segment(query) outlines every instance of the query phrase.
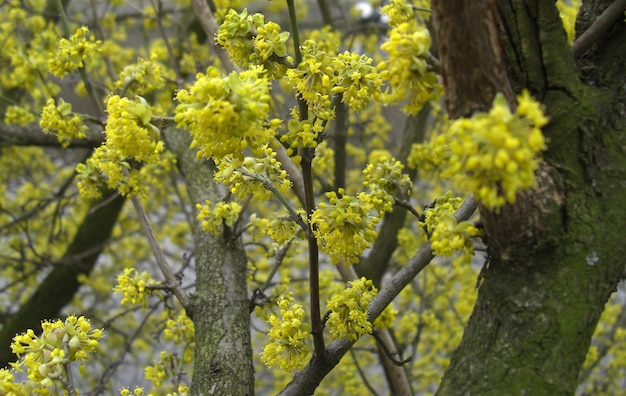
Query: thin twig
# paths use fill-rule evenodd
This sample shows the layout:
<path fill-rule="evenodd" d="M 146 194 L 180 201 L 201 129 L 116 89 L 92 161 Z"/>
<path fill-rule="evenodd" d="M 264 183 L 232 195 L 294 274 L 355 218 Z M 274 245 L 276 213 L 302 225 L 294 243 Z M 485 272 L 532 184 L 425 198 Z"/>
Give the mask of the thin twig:
<path fill-rule="evenodd" d="M 295 238 L 291 238 L 285 245 L 283 245 L 276 255 L 274 259 L 274 265 L 271 271 L 263 285 L 262 284 L 261 290 L 264 291 L 268 289 L 271 284 L 272 280 L 278 269 L 284 260 L 289 249 Z"/>
<path fill-rule="evenodd" d="M 624 10 L 626 6 L 626 0 L 616 0 L 606 8 L 606 9 L 573 44 L 571 48 L 575 59 L 579 58 L 611 27 L 616 20 L 624 18 Z"/>
<path fill-rule="evenodd" d="M 378 394 L 371 384 L 369 382 L 365 374 L 362 369 L 358 363 L 358 360 L 357 360 L 355 351 L 351 347 L 350 352 L 352 358 L 357 369 L 357 371 L 361 379 L 366 387 L 370 392 L 372 395 L 377 396 Z"/>
<path fill-rule="evenodd" d="M 218 26 L 211 10 L 207 4 L 206 0 L 192 0 L 192 5 L 196 15 L 207 37 L 207 39 L 220 60 L 225 70 L 229 73 L 237 70 L 237 67 L 235 66 L 225 50 L 215 42 L 215 37 L 219 27 Z"/>
<path fill-rule="evenodd" d="M 307 223 L 308 230 L 306 233 L 308 244 L 310 300 L 311 330 L 311 334 L 313 335 L 315 355 L 323 359 L 325 355 L 325 343 L 323 335 L 323 328 L 321 320 L 319 280 L 319 250 L 316 239 Z M 309 219 L 315 207 L 315 202 L 313 188 L 312 163 L 314 152 L 312 148 L 304 148 L 302 151 L 302 158 L 301 165 L 304 188 L 305 208 L 308 220 Z M 287 0 L 290 21 L 291 23 L 292 36 L 294 44 L 295 62 L 296 67 L 302 60 L 302 54 L 300 48 L 300 39 L 294 0 Z M 308 105 L 302 98 L 298 98 L 298 104 L 300 112 L 300 121 L 308 119 Z"/>
<path fill-rule="evenodd" d="M 176 276 L 167 262 L 155 236 L 144 208 L 138 196 L 134 196 L 130 199 L 135 209 L 154 255 L 158 266 L 166 281 L 171 290 L 185 309 L 188 309 L 188 297 L 182 288 L 179 280 Z"/>
<path fill-rule="evenodd" d="M 83 83 L 94 108 L 100 117 L 104 117 L 104 110 L 102 102 L 99 98 L 97 93 L 94 88 L 90 80 L 84 67 L 84 66 L 78 69 L 79 74 Z M 71 35 L 70 25 L 61 0 L 56 0 L 56 5 L 59 16 L 62 23 L 63 30 L 65 35 L 69 38 Z"/>
<path fill-rule="evenodd" d="M 378 330 L 374 330 L 372 333 L 373 336 L 382 348 L 389 359 L 391 361 L 398 366 L 402 366 L 411 361 L 413 358 L 409 357 L 403 360 L 399 360 L 394 357 L 400 353 L 396 352 L 392 352 L 386 344 L 380 335 Z"/>
<path fill-rule="evenodd" d="M 422 221 L 422 217 L 413 206 L 409 204 L 406 200 L 400 199 L 394 196 L 394 203 L 397 205 L 406 209 L 419 220 Z"/>
<path fill-rule="evenodd" d="M 158 7 L 153 3 L 154 8 L 157 9 L 156 16 L 156 20 L 159 31 L 162 38 L 168 54 L 169 58 L 170 65 L 171 65 L 176 77 L 176 83 L 178 88 L 181 89 L 184 83 L 178 62 L 175 56 L 172 48 L 167 34 L 163 25 L 162 16 L 163 12 L 162 5 L 161 1 L 158 1 Z"/>

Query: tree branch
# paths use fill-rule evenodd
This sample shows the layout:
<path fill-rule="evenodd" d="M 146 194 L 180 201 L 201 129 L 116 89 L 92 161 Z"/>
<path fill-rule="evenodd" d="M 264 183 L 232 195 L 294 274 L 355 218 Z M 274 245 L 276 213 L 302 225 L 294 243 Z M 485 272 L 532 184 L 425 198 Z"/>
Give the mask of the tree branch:
<path fill-rule="evenodd" d="M 618 19 L 624 19 L 624 10 L 626 6 L 626 0 L 615 0 L 593 23 L 573 44 L 571 48 L 573 55 L 577 59 L 583 55 Z"/>
<path fill-rule="evenodd" d="M 25 126 L 11 125 L 7 125 L 0 123 L 0 146 L 27 146 L 50 147 L 62 147 L 56 136 L 44 133 L 39 125 L 35 123 Z M 92 149 L 101 145 L 104 141 L 104 136 L 102 133 L 102 126 L 92 121 L 84 121 L 88 128 L 86 139 L 75 139 L 69 142 L 68 148 L 87 148 Z"/>
<path fill-rule="evenodd" d="M 203 29 L 207 36 L 207 39 L 218 57 L 227 73 L 237 70 L 237 68 L 229 57 L 226 51 L 216 43 L 215 37 L 218 29 L 219 28 L 211 11 L 205 0 L 192 0 L 192 5 L 195 11 L 197 17 Z"/>
<path fill-rule="evenodd" d="M 182 288 L 180 281 L 173 272 L 164 255 L 155 236 L 144 208 L 139 197 L 136 196 L 131 197 L 131 201 L 135 209 L 154 255 L 157 264 L 166 281 L 166 285 L 170 291 L 172 291 L 184 308 L 187 309 L 189 301 L 187 295 Z M 191 312 L 187 316 L 192 317 Z"/>
<path fill-rule="evenodd" d="M 325 355 L 321 356 L 315 354 L 307 366 L 295 375 L 293 379 L 278 395 L 284 396 L 294 396 L 311 395 L 325 376 L 338 364 L 340 360 L 355 342 L 345 338 L 336 340 L 327 346 Z M 372 323 L 411 280 L 425 268 L 434 256 L 429 242 L 415 255 L 409 261 L 405 266 L 396 273 L 390 281 L 377 295 L 370 304 L 368 319 Z M 473 197 L 468 197 L 455 214 L 456 222 L 466 221 L 476 211 L 477 204 Z"/>

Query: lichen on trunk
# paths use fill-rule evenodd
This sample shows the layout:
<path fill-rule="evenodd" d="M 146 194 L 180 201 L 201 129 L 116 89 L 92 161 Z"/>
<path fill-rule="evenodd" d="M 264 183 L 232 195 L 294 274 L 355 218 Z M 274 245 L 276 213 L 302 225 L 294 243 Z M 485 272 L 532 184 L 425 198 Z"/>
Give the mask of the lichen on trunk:
<path fill-rule="evenodd" d="M 196 294 L 191 298 L 189 309 L 194 321 L 196 342 L 193 379 L 191 389 L 192 395 L 254 395 L 254 377 L 250 333 L 249 304 L 246 285 L 247 273 L 247 259 L 240 239 L 224 234 L 217 236 L 203 230 L 198 220 L 194 218 L 193 233 L 195 245 L 196 279 Z M 184 178 L 188 193 L 192 203 L 203 203 L 206 199 L 217 203 L 221 198 L 218 186 L 213 177 L 213 169 L 208 161 L 196 159 L 195 154 L 189 147 L 191 140 L 187 132 L 170 129 L 164 135 L 168 146 L 177 156 L 178 166 Z"/>

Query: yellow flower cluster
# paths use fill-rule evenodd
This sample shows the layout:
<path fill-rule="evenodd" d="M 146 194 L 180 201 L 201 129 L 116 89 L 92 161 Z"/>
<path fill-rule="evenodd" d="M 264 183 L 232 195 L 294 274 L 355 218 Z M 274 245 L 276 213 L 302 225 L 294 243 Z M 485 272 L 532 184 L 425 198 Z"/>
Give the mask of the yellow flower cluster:
<path fill-rule="evenodd" d="M 269 315 L 268 321 L 271 326 L 268 335 L 272 341 L 263 348 L 261 357 L 264 363 L 269 367 L 278 367 L 286 371 L 290 371 L 301 369 L 305 364 L 310 351 L 306 341 L 310 333 L 310 327 L 304 319 L 305 312 L 302 306 L 298 304 L 291 304 L 289 298 L 283 298 L 278 303 L 281 318 L 274 314 Z"/>
<path fill-rule="evenodd" d="M 252 213 L 249 218 L 248 224 L 246 226 L 246 230 L 254 241 L 258 241 L 267 235 L 267 227 L 270 221 L 266 218 L 260 217 L 255 213 Z"/>
<path fill-rule="evenodd" d="M 331 262 L 335 264 L 343 260 L 349 263 L 358 263 L 360 254 L 371 245 L 377 234 L 374 228 L 380 218 L 368 214 L 373 207 L 367 194 L 361 193 L 357 197 L 346 195 L 343 189 L 339 189 L 338 194 L 334 192 L 325 193 L 329 203 L 320 203 L 318 208 L 312 212 L 310 221 L 315 235 L 320 244 L 320 248 L 329 255 Z"/>
<path fill-rule="evenodd" d="M 143 388 L 139 387 L 135 387 L 131 394 L 131 392 L 130 389 L 126 388 L 124 388 L 120 389 L 120 396 L 132 396 L 130 395 L 139 396 L 143 396 L 144 394 L 144 392 Z"/>
<path fill-rule="evenodd" d="M 412 187 L 412 182 L 407 174 L 402 173 L 404 166 L 393 157 L 381 156 L 373 163 L 368 164 L 363 172 L 364 178 L 363 185 L 369 188 L 371 200 L 374 204 L 374 208 L 380 213 L 392 211 L 395 197 L 402 199 L 408 196 Z"/>
<path fill-rule="evenodd" d="M 53 54 L 49 54 L 51 58 L 48 63 L 48 68 L 51 73 L 58 77 L 62 77 L 84 67 L 84 62 L 87 61 L 92 54 L 100 50 L 101 40 L 96 41 L 94 37 L 89 35 L 89 29 L 84 26 L 75 31 L 77 32 L 71 36 L 69 40 L 64 38 L 60 39 L 57 51 Z"/>
<path fill-rule="evenodd" d="M 65 147 L 69 144 L 72 139 L 81 139 L 86 137 L 85 133 L 87 129 L 79 115 L 72 112 L 72 105 L 60 99 L 58 105 L 55 105 L 55 100 L 51 98 L 43 108 L 41 118 L 39 124 L 44 132 L 55 135 L 61 144 Z"/>
<path fill-rule="evenodd" d="M 246 68 L 256 64 L 269 72 L 269 76 L 276 79 L 283 77 L 288 66 L 294 60 L 287 53 L 286 42 L 290 36 L 289 32 L 281 32 L 281 27 L 273 22 L 264 23 L 264 15 L 258 13 L 249 16 L 246 9 L 239 13 L 233 9 L 230 9 L 216 36 L 216 41 L 226 49 L 233 62 L 242 68 Z"/>
<path fill-rule="evenodd" d="M 311 31 L 308 38 L 316 43 L 318 49 L 326 53 L 331 56 L 338 54 L 341 43 L 341 34 L 339 31 L 332 29 L 329 25 L 325 25 L 320 29 Z"/>
<path fill-rule="evenodd" d="M 335 339 L 340 338 L 347 337 L 354 342 L 362 335 L 366 333 L 372 334 L 372 325 L 368 319 L 368 309 L 370 301 L 375 297 L 378 291 L 371 280 L 363 278 L 349 282 L 349 286 L 340 293 L 334 294 L 327 303 L 326 308 L 330 313 L 326 325 Z"/>
<path fill-rule="evenodd" d="M 385 93 L 385 100 L 390 102 L 408 99 L 408 103 L 402 110 L 413 115 L 418 112 L 426 102 L 438 99 L 442 92 L 442 88 L 439 83 L 437 74 L 430 69 L 426 59 L 429 55 L 429 49 L 431 45 L 431 39 L 427 28 L 416 24 L 405 22 L 391 29 L 388 40 L 380 47 L 388 53 L 388 59 L 378 65 L 383 78 L 389 82 L 391 90 Z"/>
<path fill-rule="evenodd" d="M 108 120 L 105 129 L 106 143 L 96 149 L 86 163 L 77 164 L 78 182 L 78 187 L 82 196 L 88 198 L 100 198 L 99 182 L 105 177 L 107 186 L 113 189 L 118 189 L 121 194 L 146 194 L 150 185 L 156 182 L 152 174 L 158 170 L 169 170 L 173 163 L 173 157 L 169 155 L 162 155 L 164 148 L 159 129 L 151 123 L 152 111 L 145 99 L 139 96 L 132 100 L 115 95 L 108 98 L 107 103 Z M 131 160 L 143 163 L 139 168 L 131 166 Z"/>
<path fill-rule="evenodd" d="M 21 106 L 8 106 L 6 110 L 4 117 L 4 123 L 8 125 L 16 125 L 25 126 L 34 122 L 35 122 L 36 118 L 34 114 L 26 108 Z"/>
<path fill-rule="evenodd" d="M 288 145 L 287 154 L 293 157 L 298 151 L 298 150 L 306 147 L 315 148 L 318 143 L 318 136 L 324 129 L 323 122 L 319 119 L 315 121 L 307 120 L 300 120 L 296 110 L 292 111 L 292 117 L 287 124 L 287 132 L 281 136 L 280 141 Z M 294 161 L 299 162 L 300 158 L 299 157 Z"/>
<path fill-rule="evenodd" d="M 424 221 L 419 223 L 420 227 L 424 228 L 427 233 L 431 234 L 437 225 L 438 219 L 442 214 L 455 213 L 462 203 L 463 199 L 459 197 L 454 197 L 449 190 L 446 194 L 437 198 L 431 208 L 426 210 L 424 213 Z"/>
<path fill-rule="evenodd" d="M 547 123 L 539 104 L 532 99 L 526 90 L 517 98 L 518 105 L 514 115 L 510 110 L 505 98 L 499 94 L 495 97 L 492 109 L 487 113 L 479 113 L 470 118 L 459 119 L 453 122 L 447 134 L 450 153 L 446 170 L 442 171 L 442 176 L 455 179 L 459 187 L 473 192 L 477 200 L 488 208 L 495 209 L 507 203 L 514 203 L 518 191 L 534 187 L 534 172 L 539 162 L 536 155 L 545 149 L 545 141 L 540 128 Z"/>
<path fill-rule="evenodd" d="M 291 183 L 287 177 L 287 172 L 281 168 L 281 164 L 276 158 L 276 153 L 271 148 L 264 146 L 261 153 L 263 157 L 246 157 L 240 162 L 228 157 L 218 162 L 218 170 L 215 175 L 216 181 L 228 184 L 231 192 L 242 198 L 253 196 L 258 199 L 263 200 L 267 200 L 271 198 L 274 188 L 278 192 L 285 193 L 290 189 Z"/>
<path fill-rule="evenodd" d="M 146 394 L 143 388 L 139 387 L 135 387 L 132 392 L 128 388 L 124 388 L 120 389 L 120 396 L 142 396 Z M 176 392 L 170 392 L 166 393 L 166 396 L 188 396 L 190 391 L 189 387 L 183 384 L 179 384 Z M 149 393 L 148 396 L 154 396 L 154 393 Z"/>
<path fill-rule="evenodd" d="M 96 199 L 101 197 L 101 189 L 103 181 L 109 189 L 116 189 L 123 195 L 139 195 L 145 198 L 151 185 L 158 185 L 164 182 L 163 173 L 171 170 L 175 163 L 175 158 L 173 154 L 167 152 L 162 155 L 158 163 L 147 164 L 137 169 L 132 167 L 121 154 L 105 145 L 97 148 L 89 159 L 85 163 L 81 163 L 76 166 L 78 177 L 77 186 L 82 197 L 90 199 Z"/>
<path fill-rule="evenodd" d="M 160 160 L 160 154 L 164 149 L 163 143 L 160 139 L 160 130 L 151 123 L 152 112 L 150 107 L 144 98 L 137 96 L 135 101 L 115 95 L 108 98 L 107 103 L 108 120 L 105 128 L 106 144 L 108 148 L 118 153 L 123 159 L 133 159 L 147 164 L 156 163 Z"/>
<path fill-rule="evenodd" d="M 288 69 L 287 74 L 289 83 L 297 89 L 302 98 L 308 102 L 314 115 L 324 120 L 330 120 L 335 116 L 331 105 L 331 94 L 342 94 L 342 101 L 348 105 L 352 110 L 360 111 L 372 100 L 379 100 L 382 96 L 381 86 L 382 78 L 377 69 L 371 65 L 372 59 L 365 55 L 347 52 L 334 56 L 322 50 L 314 40 L 306 40 L 302 46 L 303 59 L 295 69 Z"/>
<path fill-rule="evenodd" d="M 158 291 L 149 286 L 158 286 L 160 282 L 155 281 L 147 271 L 139 272 L 133 268 L 126 268 L 122 274 L 118 275 L 117 280 L 117 284 L 113 291 L 117 293 L 122 292 L 123 298 L 120 304 L 142 304 L 144 308 L 148 306 L 147 298 Z"/>
<path fill-rule="evenodd" d="M 144 375 L 146 379 L 152 382 L 154 386 L 158 388 L 162 386 L 165 381 L 170 377 L 170 372 L 179 365 L 177 356 L 166 351 L 160 351 L 159 361 L 154 361 L 154 365 L 150 366 L 151 365 L 146 366 L 144 370 Z"/>
<path fill-rule="evenodd" d="M 461 253 L 463 261 L 470 262 L 471 258 L 474 254 L 474 245 L 471 239 L 472 237 L 480 234 L 480 231 L 468 222 L 464 221 L 460 223 L 457 222 L 453 214 L 446 214 L 440 216 L 438 220 L 437 225 L 431 236 L 432 244 L 432 248 L 436 255 L 449 256 L 457 252 Z"/>
<path fill-rule="evenodd" d="M 309 103 L 316 116 L 323 119 L 328 120 L 333 118 L 334 112 L 330 109 L 332 89 L 337 80 L 334 58 L 325 52 L 320 50 L 315 42 L 311 40 L 306 40 L 302 45 L 301 49 L 303 58 L 296 68 L 287 70 L 287 77 L 290 84 L 297 89 L 301 97 Z"/>
<path fill-rule="evenodd" d="M 381 12 L 389 17 L 389 26 L 395 26 L 399 25 L 403 23 L 415 23 L 416 13 L 412 5 L 407 2 L 407 0 L 391 0 L 388 5 L 386 5 L 381 8 Z"/>
<path fill-rule="evenodd" d="M 432 248 L 435 254 L 442 256 L 450 256 L 457 252 L 461 254 L 460 259 L 465 262 L 470 262 L 471 258 L 474 254 L 474 244 L 471 238 L 481 235 L 481 231 L 465 220 L 458 224 L 454 214 L 462 202 L 462 198 L 453 197 L 449 191 L 446 195 L 437 199 L 433 208 L 429 209 L 424 212 L 424 222 L 420 222 L 420 226 L 425 227 L 426 231 L 431 234 Z"/>
<path fill-rule="evenodd" d="M 219 70 L 210 66 L 205 74 L 198 73 L 196 81 L 190 89 L 178 91 L 177 98 L 180 103 L 176 109 L 175 120 L 178 126 L 189 130 L 193 137 L 192 148 L 199 148 L 197 158 L 213 158 L 217 160 L 230 155 L 237 159 L 243 159 L 242 150 L 249 147 L 254 151 L 269 142 L 274 135 L 279 122 L 271 122 L 267 125 L 270 101 L 268 80 L 263 76 L 263 68 L 255 67 L 240 73 L 233 72 L 227 77 L 221 76 Z"/>
<path fill-rule="evenodd" d="M 267 224 L 267 234 L 272 240 L 280 245 L 290 240 L 295 237 L 299 230 L 299 226 L 295 222 L 292 217 L 276 217 L 270 220 Z"/>
<path fill-rule="evenodd" d="M 164 338 L 167 340 L 172 340 L 174 344 L 183 346 L 184 350 L 183 349 L 182 363 L 190 363 L 194 361 L 195 338 L 195 330 L 193 322 L 186 314 L 183 310 L 182 310 L 176 319 L 168 319 L 166 323 L 166 327 L 164 331 Z"/>
<path fill-rule="evenodd" d="M 342 102 L 346 103 L 351 110 L 360 111 L 372 100 L 380 100 L 382 96 L 381 88 L 382 80 L 381 76 L 375 67 L 371 66 L 373 60 L 367 56 L 346 51 L 335 58 L 335 67 L 339 72 L 337 84 L 332 90 L 333 93 L 342 95 Z"/>
<path fill-rule="evenodd" d="M 440 176 L 446 165 L 446 161 L 450 156 L 450 151 L 447 139 L 447 134 L 443 133 L 435 136 L 424 143 L 414 144 L 412 145 L 410 154 L 408 160 L 408 166 L 413 169 L 417 168 L 422 172 L 431 172 L 435 176 Z"/>
<path fill-rule="evenodd" d="M 138 95 L 143 95 L 152 91 L 158 90 L 164 87 L 165 81 L 162 71 L 155 54 L 152 54 L 149 60 L 145 60 L 141 58 L 134 64 L 125 67 L 120 74 L 118 79 L 115 84 L 116 88 L 120 90 L 125 94 Z"/>
<path fill-rule="evenodd" d="M 195 205 L 198 210 L 197 218 L 201 223 L 203 230 L 210 232 L 217 236 L 221 234 L 224 226 L 233 227 L 235 223 L 239 218 L 242 209 L 241 205 L 236 202 L 219 202 L 214 205 L 208 200 L 206 200 L 204 205 L 199 203 Z"/>
<path fill-rule="evenodd" d="M 28 380 L 22 383 L 15 383 L 13 374 L 7 370 L 0 371 L 0 394 L 18 395 L 27 394 L 48 394 L 53 389 L 64 388 L 68 382 L 66 366 L 70 362 L 86 360 L 89 353 L 93 353 L 98 345 L 98 340 L 103 337 L 103 331 L 99 329 L 92 329 L 90 322 L 82 316 L 69 315 L 65 321 L 58 320 L 53 322 L 47 321 L 42 322 L 42 333 L 38 338 L 32 329 L 14 337 L 10 349 L 21 359 L 17 362 L 12 364 L 15 369 L 22 371 L 25 367 Z"/>

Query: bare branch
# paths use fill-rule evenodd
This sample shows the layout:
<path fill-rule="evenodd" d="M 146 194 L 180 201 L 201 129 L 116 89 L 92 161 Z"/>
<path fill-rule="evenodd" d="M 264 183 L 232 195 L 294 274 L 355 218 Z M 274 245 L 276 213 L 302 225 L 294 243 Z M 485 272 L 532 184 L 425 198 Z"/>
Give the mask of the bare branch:
<path fill-rule="evenodd" d="M 193 0 L 192 3 L 194 9 L 197 17 L 213 49 L 219 58 L 225 70 L 229 73 L 237 69 L 225 50 L 215 42 L 215 38 L 218 28 L 218 26 L 212 13 L 208 5 L 205 0 Z"/>
<path fill-rule="evenodd" d="M 626 0 L 615 0 L 572 45 L 572 53 L 577 60 L 582 55 L 613 25 L 616 20 L 624 18 L 624 10 L 626 6 Z"/>
<path fill-rule="evenodd" d="M 5 146 L 27 146 L 50 147 L 62 147 L 58 140 L 55 136 L 44 133 L 39 125 L 35 123 L 26 126 L 10 125 L 0 124 L 0 147 Z M 86 139 L 75 139 L 69 142 L 68 148 L 87 148 L 91 149 L 100 146 L 104 141 L 104 137 L 101 125 L 86 120 L 85 124 L 89 127 Z"/>
<path fill-rule="evenodd" d="M 144 208 L 139 197 L 134 196 L 130 199 L 135 209 L 152 250 L 160 270 L 166 280 L 167 285 L 185 309 L 188 305 L 188 297 L 182 288 L 180 281 L 176 276 L 167 262 L 155 236 Z"/>

